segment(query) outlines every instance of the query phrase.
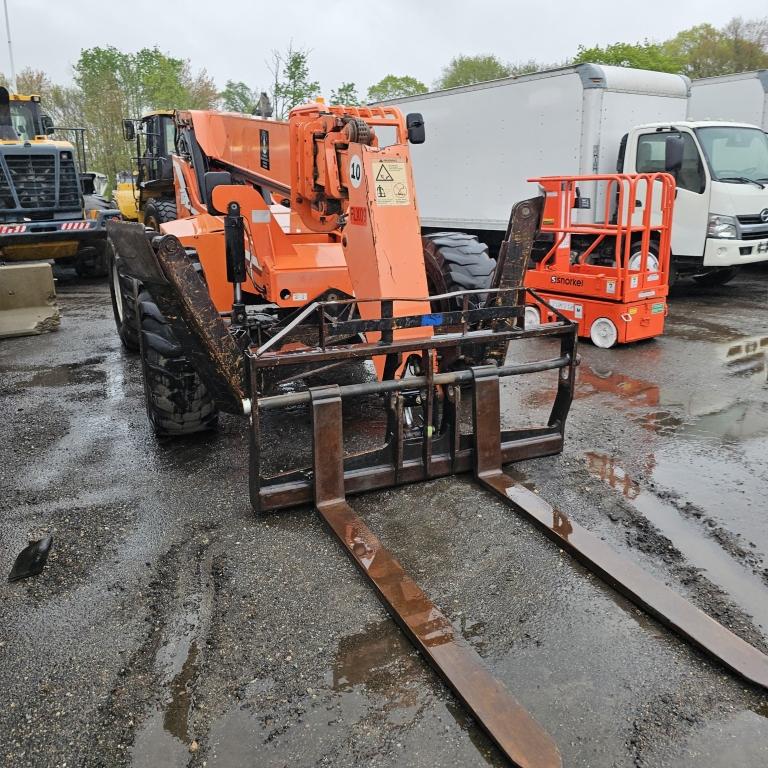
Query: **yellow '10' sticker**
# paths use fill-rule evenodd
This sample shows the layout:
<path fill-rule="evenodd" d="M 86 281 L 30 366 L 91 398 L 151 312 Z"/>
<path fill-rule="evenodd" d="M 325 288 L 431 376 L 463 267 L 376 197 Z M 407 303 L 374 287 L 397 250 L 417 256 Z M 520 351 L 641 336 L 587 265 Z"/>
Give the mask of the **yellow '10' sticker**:
<path fill-rule="evenodd" d="M 406 165 L 404 161 L 390 160 L 374 160 L 372 164 L 372 172 L 374 196 L 377 204 L 381 206 L 406 205 L 410 204 L 410 198 L 406 170 Z"/>

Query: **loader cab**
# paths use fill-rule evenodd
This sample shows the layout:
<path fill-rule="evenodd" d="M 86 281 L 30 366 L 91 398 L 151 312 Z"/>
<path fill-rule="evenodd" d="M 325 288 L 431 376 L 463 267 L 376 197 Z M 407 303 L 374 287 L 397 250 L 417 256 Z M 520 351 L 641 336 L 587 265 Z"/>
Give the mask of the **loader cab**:
<path fill-rule="evenodd" d="M 4 87 L 0 87 L 0 140 L 7 141 L 32 141 L 36 138 L 52 134 L 54 130 L 50 117 L 41 111 L 40 96 L 34 95 L 29 96 L 17 95 L 11 96 L 8 90 Z"/>
<path fill-rule="evenodd" d="M 138 183 L 148 189 L 166 186 L 172 182 L 172 163 L 169 156 L 175 151 L 175 128 L 173 112 L 155 112 L 144 116 L 140 122 L 140 130 L 136 137 L 137 145 L 138 169 Z"/>

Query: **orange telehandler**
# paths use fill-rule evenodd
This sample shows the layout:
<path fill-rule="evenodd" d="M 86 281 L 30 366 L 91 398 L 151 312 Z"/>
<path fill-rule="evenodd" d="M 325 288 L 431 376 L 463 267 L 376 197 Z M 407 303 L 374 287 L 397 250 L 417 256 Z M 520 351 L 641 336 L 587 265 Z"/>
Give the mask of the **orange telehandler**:
<path fill-rule="evenodd" d="M 440 233 L 421 239 L 408 145 L 425 139 L 420 115 L 402 116 L 396 108 L 327 107 L 318 103 L 293 109 L 287 123 L 212 112 L 179 112 L 175 117 L 174 191 L 178 218 L 161 224 L 159 234 L 134 223 L 108 225 L 115 252 L 116 301 L 133 300 L 149 418 L 159 435 L 182 434 L 214 426 L 217 407 L 246 416 L 250 425 L 250 500 L 256 512 L 313 504 L 399 625 L 513 764 L 533 768 L 561 766 L 560 753 L 549 735 L 487 670 L 478 655 L 349 506 L 346 495 L 467 472 L 611 585 L 663 623 L 746 679 L 768 688 L 768 658 L 504 473 L 503 463 L 561 452 L 577 362 L 577 326 L 543 300 L 555 319 L 526 329 L 523 276 L 543 207 L 540 198 L 515 204 L 497 263 L 473 237 Z M 556 391 L 548 422 L 537 427 L 500 430 L 500 383 L 504 378 L 553 371 Z M 312 430 L 311 464 L 265 476 L 263 470 L 277 450 L 267 437 L 277 414 L 293 413 L 307 408 Z M 356 398 L 381 399 L 386 415 L 383 443 L 372 450 L 346 454 L 341 403 Z M 314 376 L 359 360 L 372 360 L 377 376 L 355 383 L 306 386 Z M 506 349 L 533 339 L 555 340 L 559 346 L 552 356 L 521 362 Z M 382 147 L 377 134 L 394 139 Z"/>

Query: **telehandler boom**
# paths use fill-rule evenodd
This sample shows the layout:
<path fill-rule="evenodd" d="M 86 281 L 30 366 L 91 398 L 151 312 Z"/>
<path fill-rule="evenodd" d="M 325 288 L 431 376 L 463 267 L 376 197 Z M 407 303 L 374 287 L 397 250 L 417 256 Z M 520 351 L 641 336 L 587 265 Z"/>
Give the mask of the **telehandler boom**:
<path fill-rule="evenodd" d="M 212 426 L 217 406 L 248 417 L 250 436 L 250 499 L 257 513 L 312 503 L 399 625 L 513 764 L 533 768 L 561 766 L 560 753 L 550 736 L 488 671 L 479 657 L 350 507 L 346 495 L 467 472 L 611 585 L 690 642 L 752 682 L 768 688 L 768 659 L 503 472 L 505 462 L 560 453 L 573 392 L 577 361 L 577 327 L 538 295 L 555 320 L 525 328 L 523 274 L 542 211 L 540 198 L 516 204 L 498 261 L 485 278 L 488 255 L 472 238 L 431 237 L 422 243 L 408 145 L 424 139 L 419 115 L 404 117 L 395 109 L 310 106 L 293 109 L 287 124 L 211 113 L 178 113 L 174 173 L 179 219 L 162 225 L 160 236 L 128 222 L 110 224 L 119 273 L 132 284 L 150 420 L 161 435 Z M 531 428 L 501 430 L 500 382 L 504 378 L 553 371 L 555 397 L 547 423 Z M 275 451 L 269 436 L 280 413 L 307 407 L 313 434 L 311 464 L 268 476 L 263 471 Z M 386 415 L 383 445 L 348 455 L 343 444 L 342 404 L 358 398 L 380 399 Z M 318 371 L 360 360 L 373 360 L 377 377 L 358 383 L 300 387 Z M 536 339 L 558 341 L 551 356 L 523 362 L 506 350 Z M 453 290 L 443 293 L 431 272 L 436 262 Z M 380 147 L 377 132 L 393 132 L 394 142 Z"/>

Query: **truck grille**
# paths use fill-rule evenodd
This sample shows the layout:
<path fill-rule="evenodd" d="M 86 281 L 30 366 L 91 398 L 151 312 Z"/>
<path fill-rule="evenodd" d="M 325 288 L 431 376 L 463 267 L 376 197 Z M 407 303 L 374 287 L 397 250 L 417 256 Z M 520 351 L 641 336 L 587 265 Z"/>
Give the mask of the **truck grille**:
<path fill-rule="evenodd" d="M 5 212 L 5 218 L 12 215 L 37 220 L 49 218 L 54 211 L 78 211 L 81 207 L 80 187 L 77 168 L 71 152 L 52 153 L 48 152 L 19 152 L 12 149 L 0 152 L 0 212 Z"/>
<path fill-rule="evenodd" d="M 768 222 L 763 221 L 760 213 L 748 215 L 741 215 L 736 218 L 742 226 L 741 240 L 756 240 L 768 238 Z"/>
<path fill-rule="evenodd" d="M 4 158 L 10 175 L 10 180 L 15 190 L 21 208 L 26 209 L 53 208 L 56 203 L 56 189 L 55 156 L 51 154 L 33 154 L 27 155 L 17 154 L 13 155 L 9 154 Z"/>
<path fill-rule="evenodd" d="M 761 213 L 750 215 L 741 215 L 737 217 L 739 223 L 749 225 L 754 225 L 764 223 L 768 228 L 768 223 L 761 221 Z"/>
<path fill-rule="evenodd" d="M 62 155 L 60 159 L 59 198 L 59 207 L 66 209 L 78 209 L 80 206 L 80 194 L 78 182 L 78 176 L 73 157 L 66 157 Z"/>
<path fill-rule="evenodd" d="M 5 172 L 2 166 L 0 164 L 0 209 L 14 209 L 16 205 L 12 190 Z"/>

